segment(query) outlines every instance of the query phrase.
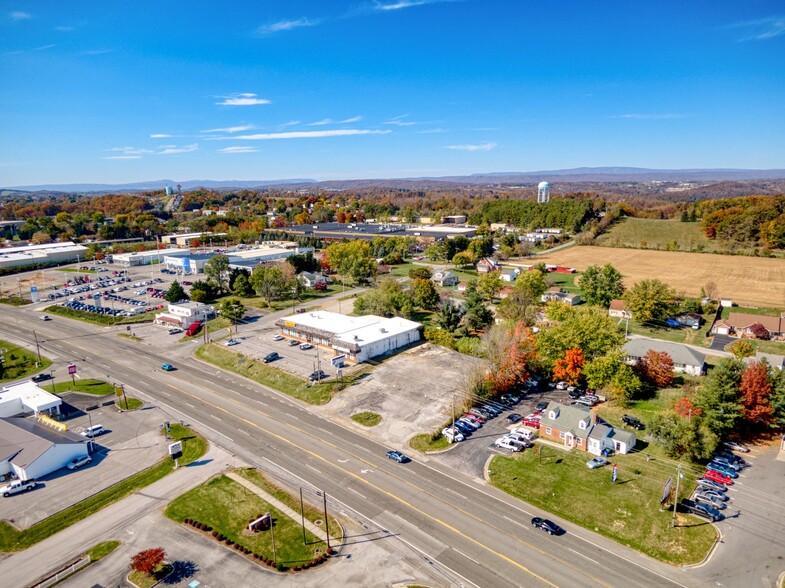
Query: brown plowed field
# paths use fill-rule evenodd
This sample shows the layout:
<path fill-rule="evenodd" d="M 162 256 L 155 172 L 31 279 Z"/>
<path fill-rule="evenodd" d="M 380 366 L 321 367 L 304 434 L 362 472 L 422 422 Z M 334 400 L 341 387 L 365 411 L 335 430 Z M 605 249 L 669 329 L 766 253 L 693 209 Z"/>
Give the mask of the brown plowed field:
<path fill-rule="evenodd" d="M 701 286 L 712 280 L 718 285 L 719 295 L 724 298 L 732 298 L 735 303 L 744 306 L 785 308 L 785 260 L 781 259 L 694 253 L 583 246 L 576 246 L 548 254 L 540 255 L 529 259 L 539 262 L 568 266 L 581 271 L 590 265 L 610 263 L 623 274 L 628 287 L 643 279 L 658 278 L 675 288 L 677 292 L 696 297 L 700 294 Z"/>

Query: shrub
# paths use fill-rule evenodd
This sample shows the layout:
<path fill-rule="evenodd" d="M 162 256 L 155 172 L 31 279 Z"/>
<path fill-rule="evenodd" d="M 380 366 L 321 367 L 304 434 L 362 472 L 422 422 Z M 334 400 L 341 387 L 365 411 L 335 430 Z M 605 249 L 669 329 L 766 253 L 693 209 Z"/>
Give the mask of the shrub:
<path fill-rule="evenodd" d="M 218 531 L 213 530 L 212 532 L 212 536 L 217 539 L 219 536 L 220 535 Z"/>

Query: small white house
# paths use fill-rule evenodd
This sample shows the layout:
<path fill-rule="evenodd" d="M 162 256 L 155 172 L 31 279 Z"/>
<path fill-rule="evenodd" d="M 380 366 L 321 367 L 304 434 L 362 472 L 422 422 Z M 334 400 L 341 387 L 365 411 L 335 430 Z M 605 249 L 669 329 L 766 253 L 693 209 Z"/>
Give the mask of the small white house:
<path fill-rule="evenodd" d="M 205 321 L 215 317 L 215 311 L 213 307 L 209 305 L 197 302 L 189 301 L 190 302 L 170 303 L 167 312 L 157 314 L 154 323 L 167 326 L 178 326 L 181 328 L 186 329 L 197 321 Z"/>
<path fill-rule="evenodd" d="M 327 284 L 327 279 L 324 275 L 319 273 L 306 272 L 302 272 L 299 274 L 299 278 L 304 287 L 313 288 L 320 283 Z"/>
<path fill-rule="evenodd" d="M 88 439 L 71 432 L 58 423 L 47 425 L 28 418 L 0 418 L 0 476 L 12 473 L 22 480 L 40 478 L 66 466 L 72 459 L 88 454 Z"/>
<path fill-rule="evenodd" d="M 506 268 L 501 270 L 500 275 L 500 279 L 505 282 L 514 282 L 517 278 L 521 272 L 520 268 Z"/>

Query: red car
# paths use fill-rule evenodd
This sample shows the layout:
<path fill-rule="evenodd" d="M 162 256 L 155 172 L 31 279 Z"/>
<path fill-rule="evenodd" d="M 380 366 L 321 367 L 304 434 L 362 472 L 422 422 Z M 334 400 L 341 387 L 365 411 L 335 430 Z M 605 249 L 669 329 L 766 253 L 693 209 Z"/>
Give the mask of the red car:
<path fill-rule="evenodd" d="M 481 418 L 483 417 L 477 417 L 479 416 L 469 413 L 465 413 L 462 418 L 465 418 L 469 420 L 478 425 L 482 425 L 484 423 L 484 419 Z"/>
<path fill-rule="evenodd" d="M 520 424 L 530 427 L 538 429 L 540 428 L 540 419 L 526 417 L 520 421 Z"/>
<path fill-rule="evenodd" d="M 713 470 L 707 469 L 703 476 L 705 478 L 717 482 L 726 486 L 733 485 L 733 480 L 729 477 L 718 472 Z"/>

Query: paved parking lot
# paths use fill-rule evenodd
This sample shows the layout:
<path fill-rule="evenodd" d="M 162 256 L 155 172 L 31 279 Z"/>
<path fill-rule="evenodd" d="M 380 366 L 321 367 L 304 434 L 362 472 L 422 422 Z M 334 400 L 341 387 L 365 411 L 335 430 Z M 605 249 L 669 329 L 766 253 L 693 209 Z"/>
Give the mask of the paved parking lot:
<path fill-rule="evenodd" d="M 102 424 L 108 432 L 96 438 L 96 449 L 91 463 L 73 471 L 64 468 L 39 479 L 42 483 L 33 491 L 0 499 L 0 519 L 8 520 L 18 527 L 25 528 L 56 513 L 125 478 L 154 464 L 167 454 L 166 440 L 159 432 L 165 416 L 156 407 L 121 413 L 113 406 L 90 410 L 90 417 L 84 412 L 76 413 L 80 416 L 64 421 L 72 432 L 80 432 L 88 426 L 91 418 L 94 425 Z M 96 397 L 80 398 L 69 398 L 67 393 L 63 399 L 76 405 L 82 402 L 96 403 Z"/>

